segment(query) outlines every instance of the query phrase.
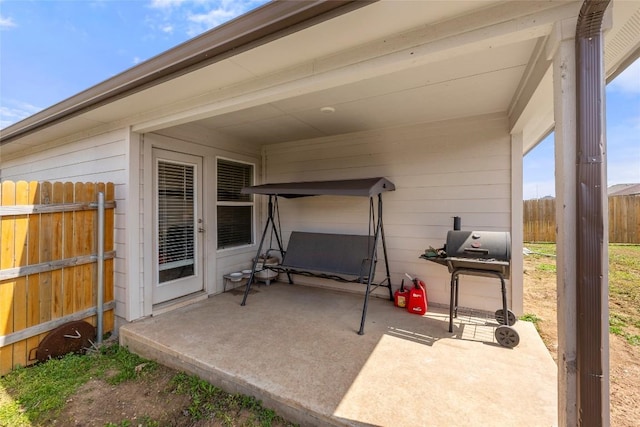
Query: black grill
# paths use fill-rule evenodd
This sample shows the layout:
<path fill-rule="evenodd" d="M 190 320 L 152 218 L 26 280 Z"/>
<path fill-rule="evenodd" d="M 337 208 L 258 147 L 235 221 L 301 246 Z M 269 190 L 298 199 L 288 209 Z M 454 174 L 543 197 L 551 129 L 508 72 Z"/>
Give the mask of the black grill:
<path fill-rule="evenodd" d="M 501 285 L 503 308 L 495 312 L 496 319 L 501 325 L 495 331 L 496 340 L 502 345 L 508 347 L 515 347 L 519 342 L 519 337 L 515 329 L 511 327 L 516 321 L 516 317 L 507 307 L 506 286 L 505 281 L 510 275 L 511 241 L 509 232 L 450 230 L 447 235 L 446 246 L 441 250 L 428 249 L 420 258 L 447 266 L 451 275 L 451 288 L 449 332 L 453 332 L 453 318 L 457 316 L 459 296 L 459 275 L 466 275 L 499 278 Z"/>
<path fill-rule="evenodd" d="M 505 279 L 510 277 L 510 255 L 511 241 L 509 232 L 481 231 L 466 231 L 452 230 L 448 232 L 445 249 L 446 255 L 446 263 L 451 273 L 456 269 L 462 268 L 479 270 L 484 271 L 493 271 L 501 273 Z"/>

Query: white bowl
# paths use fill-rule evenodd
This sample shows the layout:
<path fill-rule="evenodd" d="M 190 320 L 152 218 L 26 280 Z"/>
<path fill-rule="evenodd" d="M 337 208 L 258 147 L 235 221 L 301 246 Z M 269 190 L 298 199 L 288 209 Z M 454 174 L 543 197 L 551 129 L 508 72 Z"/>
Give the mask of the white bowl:
<path fill-rule="evenodd" d="M 245 275 L 250 275 L 252 272 L 252 270 L 248 269 L 246 270 L 242 270 L 242 274 Z"/>
<path fill-rule="evenodd" d="M 235 272 L 228 275 L 230 276 L 230 280 L 235 281 L 239 281 L 242 279 L 243 275 L 243 273 L 239 272 Z"/>

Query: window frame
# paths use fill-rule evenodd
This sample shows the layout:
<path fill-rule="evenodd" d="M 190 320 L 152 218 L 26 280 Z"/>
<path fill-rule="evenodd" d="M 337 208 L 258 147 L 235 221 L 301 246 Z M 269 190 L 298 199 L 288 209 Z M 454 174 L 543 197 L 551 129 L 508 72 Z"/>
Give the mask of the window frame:
<path fill-rule="evenodd" d="M 224 161 L 251 166 L 251 181 L 250 185 L 255 185 L 256 173 L 256 163 L 222 156 L 215 156 L 215 171 L 216 183 L 215 200 L 216 222 L 216 248 L 217 252 L 225 252 L 250 247 L 255 245 L 256 227 L 256 208 L 255 197 L 252 193 L 250 196 L 250 201 L 218 201 L 218 192 L 219 184 L 218 179 L 219 161 Z M 222 247 L 219 246 L 218 235 L 219 224 L 218 209 L 221 206 L 232 206 L 236 207 L 243 206 L 249 206 L 251 209 L 251 221 L 250 219 L 251 229 L 250 233 L 251 237 L 251 242 L 246 244 L 240 244 L 232 246 Z"/>

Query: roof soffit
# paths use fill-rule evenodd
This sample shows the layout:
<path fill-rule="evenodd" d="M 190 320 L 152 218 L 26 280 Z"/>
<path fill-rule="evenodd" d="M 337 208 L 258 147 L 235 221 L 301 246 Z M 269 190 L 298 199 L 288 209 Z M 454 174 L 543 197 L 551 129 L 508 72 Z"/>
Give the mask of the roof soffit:
<path fill-rule="evenodd" d="M 302 64 L 224 88 L 211 91 L 190 99 L 179 101 L 170 105 L 164 104 L 155 110 L 146 112 L 138 117 L 133 127 L 135 131 L 146 132 L 283 100 L 288 98 L 341 86 L 427 64 L 446 60 L 467 54 L 545 36 L 549 33 L 555 20 L 575 15 L 575 3 L 510 2 L 474 12 L 473 16 L 461 16 L 432 25 L 424 26 L 393 36 L 380 39 Z"/>

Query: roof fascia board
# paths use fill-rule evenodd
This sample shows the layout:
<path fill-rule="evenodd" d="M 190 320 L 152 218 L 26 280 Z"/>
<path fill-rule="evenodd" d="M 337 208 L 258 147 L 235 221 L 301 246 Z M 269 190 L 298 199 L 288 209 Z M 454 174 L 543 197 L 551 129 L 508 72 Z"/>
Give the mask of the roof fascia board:
<path fill-rule="evenodd" d="M 43 128 L 161 83 L 168 80 L 206 66 L 254 47 L 366 5 L 376 1 L 329 0 L 295 2 L 287 1 L 274 1 L 239 17 L 144 62 L 5 129 L 0 133 L 0 146 Z"/>
<path fill-rule="evenodd" d="M 139 118 L 133 129 L 138 132 L 150 132 L 166 127 L 184 124 L 188 122 L 282 100 L 289 97 L 302 95 L 383 75 L 411 67 L 437 62 L 462 55 L 466 53 L 546 36 L 551 30 L 555 22 L 577 14 L 577 2 L 554 4 L 524 3 L 518 8 L 516 2 L 495 6 L 475 13 L 473 17 L 463 16 L 372 42 L 364 46 L 337 53 L 329 57 L 317 59 L 307 66 L 300 66 L 261 78 L 244 85 L 239 85 L 194 99 L 192 98 L 170 106 L 162 106 L 154 112 L 155 117 Z"/>

